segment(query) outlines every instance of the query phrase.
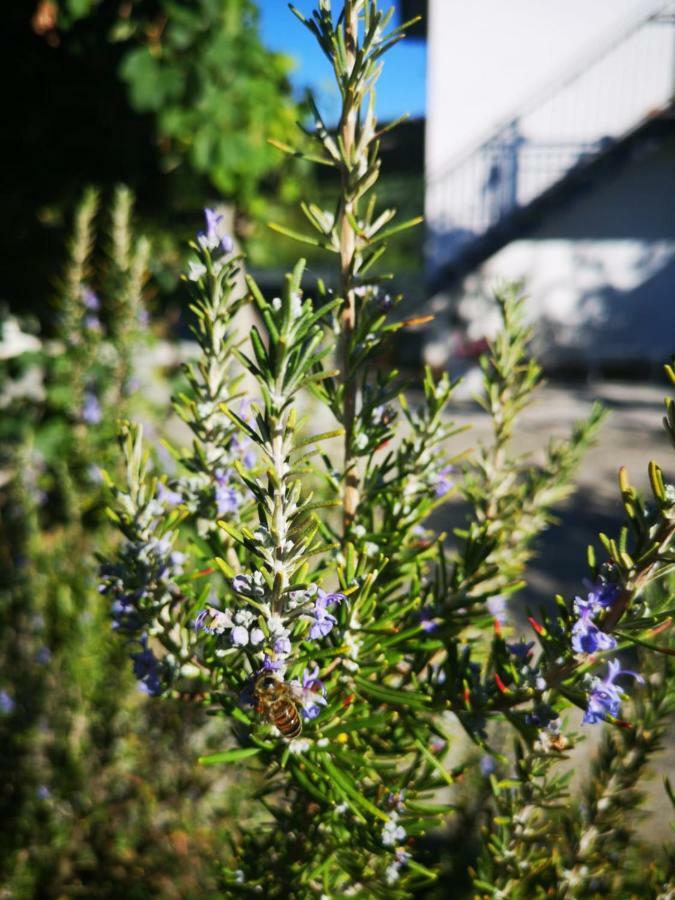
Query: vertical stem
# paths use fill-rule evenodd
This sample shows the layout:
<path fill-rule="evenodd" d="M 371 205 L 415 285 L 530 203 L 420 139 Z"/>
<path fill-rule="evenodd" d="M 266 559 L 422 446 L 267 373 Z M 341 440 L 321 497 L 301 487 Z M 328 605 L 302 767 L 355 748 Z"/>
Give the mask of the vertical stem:
<path fill-rule="evenodd" d="M 354 152 L 358 111 L 351 85 L 345 92 L 340 128 L 344 157 L 341 171 L 342 203 L 340 230 L 340 277 L 343 302 L 341 317 L 341 364 L 343 391 L 343 424 L 345 431 L 344 487 L 343 510 L 344 531 L 347 531 L 354 519 L 359 500 L 359 479 L 357 469 L 357 460 L 352 450 L 356 403 L 356 383 L 349 373 L 350 368 L 352 339 L 356 324 L 355 297 L 353 287 L 353 268 L 356 245 L 356 235 L 348 217 L 356 212 L 353 196 L 352 172 L 355 167 Z M 351 74 L 355 61 L 358 35 L 358 13 L 356 0 L 345 0 L 344 32 L 348 66 Z"/>

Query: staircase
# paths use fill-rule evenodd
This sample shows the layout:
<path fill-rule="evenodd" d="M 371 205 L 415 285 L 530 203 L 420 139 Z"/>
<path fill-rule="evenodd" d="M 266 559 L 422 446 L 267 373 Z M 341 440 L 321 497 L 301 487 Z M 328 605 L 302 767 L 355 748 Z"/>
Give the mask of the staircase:
<path fill-rule="evenodd" d="M 426 180 L 426 262 L 432 288 L 438 288 L 467 272 L 520 233 L 542 207 L 600 168 L 603 162 L 643 135 L 650 135 L 672 117 L 675 88 L 675 0 L 648 5 L 638 18 L 623 24 L 618 32 L 520 107 L 488 135 Z"/>

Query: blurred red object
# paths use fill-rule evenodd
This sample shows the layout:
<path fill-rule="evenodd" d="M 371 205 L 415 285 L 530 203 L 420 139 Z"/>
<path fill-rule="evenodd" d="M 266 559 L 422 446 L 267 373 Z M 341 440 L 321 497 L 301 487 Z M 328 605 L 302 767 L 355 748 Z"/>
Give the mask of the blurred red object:
<path fill-rule="evenodd" d="M 47 35 L 56 28 L 58 19 L 58 6 L 51 0 L 41 0 L 32 18 L 31 23 L 34 32 L 41 36 Z"/>
<path fill-rule="evenodd" d="M 459 358 L 472 359 L 477 358 L 487 350 L 489 346 L 488 342 L 486 338 L 481 338 L 476 340 L 470 341 L 466 340 L 461 343 L 456 352 L 456 354 Z"/>

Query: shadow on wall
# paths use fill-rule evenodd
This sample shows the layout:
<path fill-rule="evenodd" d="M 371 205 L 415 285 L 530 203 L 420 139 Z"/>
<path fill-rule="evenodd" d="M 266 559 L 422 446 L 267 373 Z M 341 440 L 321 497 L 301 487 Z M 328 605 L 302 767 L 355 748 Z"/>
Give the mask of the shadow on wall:
<path fill-rule="evenodd" d="M 495 328 L 493 288 L 500 281 L 524 281 L 529 299 L 528 311 L 537 331 L 536 350 L 548 366 L 573 362 L 588 369 L 621 363 L 653 365 L 665 361 L 675 350 L 675 216 L 672 199 L 675 194 L 675 136 L 643 147 L 621 166 L 611 168 L 584 191 L 548 212 L 546 216 L 529 234 L 507 244 L 444 296 L 445 304 L 474 340 Z"/>
<path fill-rule="evenodd" d="M 675 351 L 675 247 L 600 247 L 595 246 L 574 252 L 570 270 L 570 280 L 565 280 L 558 290 L 547 288 L 545 297 L 539 298 L 531 279 L 530 284 L 536 329 L 535 351 L 551 363 L 577 362 L 589 370 L 625 367 L 626 371 L 639 365 L 658 366 L 668 360 Z M 622 261 L 642 251 L 630 274 L 636 286 L 623 289 L 615 280 Z M 585 280 L 591 282 L 587 288 L 582 287 Z"/>

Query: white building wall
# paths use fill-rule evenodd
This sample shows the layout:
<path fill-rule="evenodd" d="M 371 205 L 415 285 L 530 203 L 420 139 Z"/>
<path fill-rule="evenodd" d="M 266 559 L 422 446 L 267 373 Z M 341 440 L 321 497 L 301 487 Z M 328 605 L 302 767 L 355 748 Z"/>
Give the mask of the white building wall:
<path fill-rule="evenodd" d="M 484 137 L 534 95 L 566 71 L 575 68 L 575 62 L 592 55 L 593 49 L 630 23 L 662 5 L 656 0 L 430 0 L 429 8 L 426 159 L 428 176 L 432 178 L 460 153 Z M 606 98 L 614 105 L 622 105 L 627 99 L 610 95 Z M 672 33 L 663 28 L 664 40 L 672 46 Z M 545 123 L 537 123 L 537 134 L 543 133 Z M 645 73 L 635 72 L 635 77 L 644 80 Z M 618 71 L 616 81 L 624 83 Z"/>
<path fill-rule="evenodd" d="M 653 112 L 665 106 L 672 96 L 675 76 L 675 28 L 659 21 L 631 32 L 631 27 L 665 5 L 661 0 L 430 0 L 426 153 L 427 189 L 428 264 L 431 275 L 452 259 L 453 251 L 487 230 L 512 205 L 525 205 L 556 181 L 587 152 L 596 150 L 599 141 L 619 138 Z M 515 120 L 513 146 L 503 131 L 495 147 L 477 149 L 498 127 Z M 502 181 L 491 196 L 490 176 Z"/>
<path fill-rule="evenodd" d="M 467 325 L 470 338 L 492 336 L 499 324 L 492 293 L 501 281 L 522 281 L 527 297 L 527 312 L 537 331 L 537 353 L 548 365 L 575 364 L 588 367 L 648 361 L 659 366 L 675 352 L 675 147 L 674 136 L 663 144 L 649 147 L 550 217 L 527 238 L 511 242 L 465 279 L 457 292 L 454 306 Z"/>

